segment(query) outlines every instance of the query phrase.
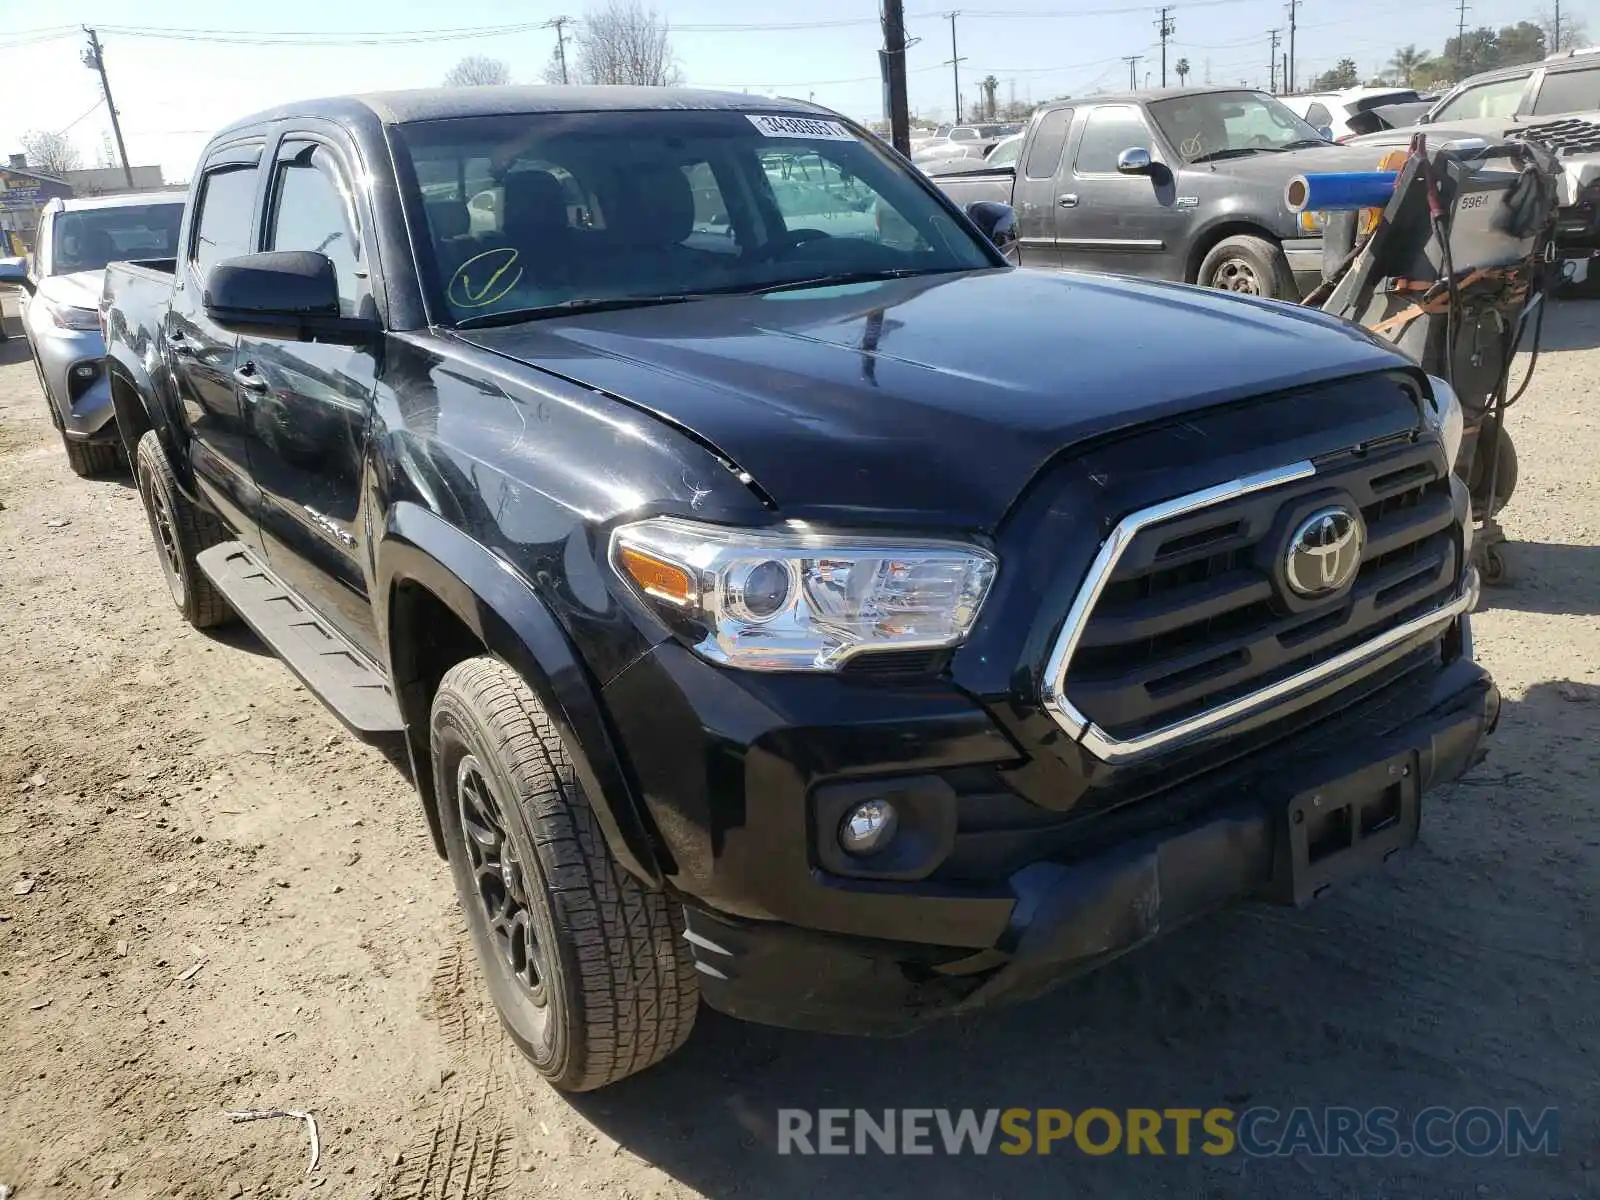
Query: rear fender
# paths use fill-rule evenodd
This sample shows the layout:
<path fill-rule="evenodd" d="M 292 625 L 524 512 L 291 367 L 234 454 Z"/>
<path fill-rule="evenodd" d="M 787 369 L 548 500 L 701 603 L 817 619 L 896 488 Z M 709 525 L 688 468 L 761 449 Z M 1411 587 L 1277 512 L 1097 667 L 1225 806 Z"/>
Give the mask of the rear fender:
<path fill-rule="evenodd" d="M 391 507 L 375 558 L 377 621 L 383 635 L 392 680 L 408 675 L 390 639 L 390 605 L 398 585 L 411 583 L 426 589 L 454 613 L 492 655 L 507 663 L 529 686 L 555 724 L 614 856 L 627 871 L 656 888 L 662 885 L 660 849 L 618 753 L 594 685 L 554 615 L 521 575 L 487 548 L 417 504 L 402 501 Z M 427 747 L 427 731 L 413 729 L 408 715 L 408 740 L 412 749 L 415 780 L 438 834 L 432 775 L 419 753 Z M 403 712 L 415 711 L 403 701 Z"/>

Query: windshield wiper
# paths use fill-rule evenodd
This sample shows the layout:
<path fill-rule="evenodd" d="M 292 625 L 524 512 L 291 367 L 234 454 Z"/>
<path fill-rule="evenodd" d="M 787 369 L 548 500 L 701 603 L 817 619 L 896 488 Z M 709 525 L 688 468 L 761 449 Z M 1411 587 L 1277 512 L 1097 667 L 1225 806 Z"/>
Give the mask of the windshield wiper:
<path fill-rule="evenodd" d="M 1297 139 L 1280 148 L 1286 151 L 1302 148 L 1315 148 L 1334 144 L 1319 138 L 1312 139 Z"/>
<path fill-rule="evenodd" d="M 1235 147 L 1221 149 L 1204 154 L 1189 160 L 1191 164 L 1210 162 L 1231 158 L 1252 155 L 1269 149 L 1276 150 L 1276 148 L 1260 147 Z"/>
<path fill-rule="evenodd" d="M 756 295 L 815 287 L 832 286 L 882 281 L 924 275 L 948 273 L 944 270 L 922 270 L 910 268 L 899 268 L 871 271 L 836 273 L 784 281 L 751 289 L 748 294 Z"/>
<path fill-rule="evenodd" d="M 573 299 L 555 304 L 502 310 L 491 313 L 476 314 L 459 319 L 455 324 L 455 329 L 473 329 L 499 326 L 582 312 L 598 312 L 683 303 L 697 298 L 694 294 L 663 295 Z"/>

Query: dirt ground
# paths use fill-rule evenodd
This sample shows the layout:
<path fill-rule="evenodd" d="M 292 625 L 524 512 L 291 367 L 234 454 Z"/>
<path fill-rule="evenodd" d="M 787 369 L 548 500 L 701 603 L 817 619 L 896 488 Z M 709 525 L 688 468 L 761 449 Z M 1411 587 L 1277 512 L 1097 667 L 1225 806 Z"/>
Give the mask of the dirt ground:
<path fill-rule="evenodd" d="M 705 1012 L 686 1050 L 661 1068 L 595 1096 L 568 1100 L 547 1089 L 507 1047 L 476 978 L 448 882 L 408 785 L 382 757 L 355 744 L 247 633 L 206 636 L 184 627 L 166 596 L 139 501 L 128 480 L 79 481 L 68 470 L 19 338 L 0 345 L 0 1185 L 32 1197 L 337 1197 L 454 1200 L 494 1196 L 741 1197 L 1531 1197 L 1600 1196 L 1600 988 L 1597 983 L 1600 754 L 1600 303 L 1555 308 L 1535 388 L 1511 414 L 1523 478 L 1506 520 L 1522 578 L 1488 596 L 1476 626 L 1480 653 L 1507 694 L 1506 715 L 1489 761 L 1427 808 L 1420 846 L 1305 912 L 1251 907 L 1212 918 L 1038 1003 L 893 1042 L 834 1039 L 746 1027 Z M 1221 1160 L 1171 1157 L 801 1158 L 774 1153 L 779 1107 L 1207 1107 L 1218 1104 L 1559 1107 L 1562 1149 L 1556 1157 Z M 322 1157 L 309 1177 L 307 1127 L 293 1118 L 231 1124 L 226 1109 L 285 1108 L 315 1113 Z"/>

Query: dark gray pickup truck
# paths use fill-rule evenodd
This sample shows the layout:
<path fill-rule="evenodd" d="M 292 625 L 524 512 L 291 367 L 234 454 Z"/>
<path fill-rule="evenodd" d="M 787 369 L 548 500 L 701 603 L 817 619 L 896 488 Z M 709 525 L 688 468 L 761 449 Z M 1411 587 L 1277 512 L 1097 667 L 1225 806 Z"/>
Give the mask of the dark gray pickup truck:
<path fill-rule="evenodd" d="M 1194 283 L 1273 298 L 1296 300 L 1321 279 L 1321 233 L 1315 214 L 1290 214 L 1282 199 L 1289 178 L 1309 170 L 1370 170 L 1373 152 L 1336 147 L 1270 95 L 1239 89 L 1190 89 L 1130 93 L 1041 107 L 1029 125 L 1018 165 L 939 175 L 935 183 L 961 205 L 996 200 L 1015 208 L 1024 266 L 1084 269 Z"/>

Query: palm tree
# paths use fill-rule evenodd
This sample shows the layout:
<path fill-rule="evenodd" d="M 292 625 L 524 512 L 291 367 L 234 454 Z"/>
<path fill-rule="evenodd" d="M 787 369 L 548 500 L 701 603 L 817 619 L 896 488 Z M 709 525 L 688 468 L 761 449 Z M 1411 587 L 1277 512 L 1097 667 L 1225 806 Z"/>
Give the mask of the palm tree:
<path fill-rule="evenodd" d="M 999 83 L 998 79 L 991 74 L 986 77 L 981 81 L 980 86 L 984 94 L 985 100 L 986 118 L 992 121 L 995 119 L 997 106 L 996 101 L 996 95 Z"/>
<path fill-rule="evenodd" d="M 1175 70 L 1178 77 L 1180 86 L 1186 86 L 1186 80 L 1191 69 L 1187 58 L 1180 58 L 1175 65 Z"/>
<path fill-rule="evenodd" d="M 1397 50 L 1388 65 L 1395 72 L 1400 82 L 1409 87 L 1413 85 L 1415 74 L 1429 63 L 1429 54 L 1425 51 L 1420 51 L 1413 43 Z"/>

